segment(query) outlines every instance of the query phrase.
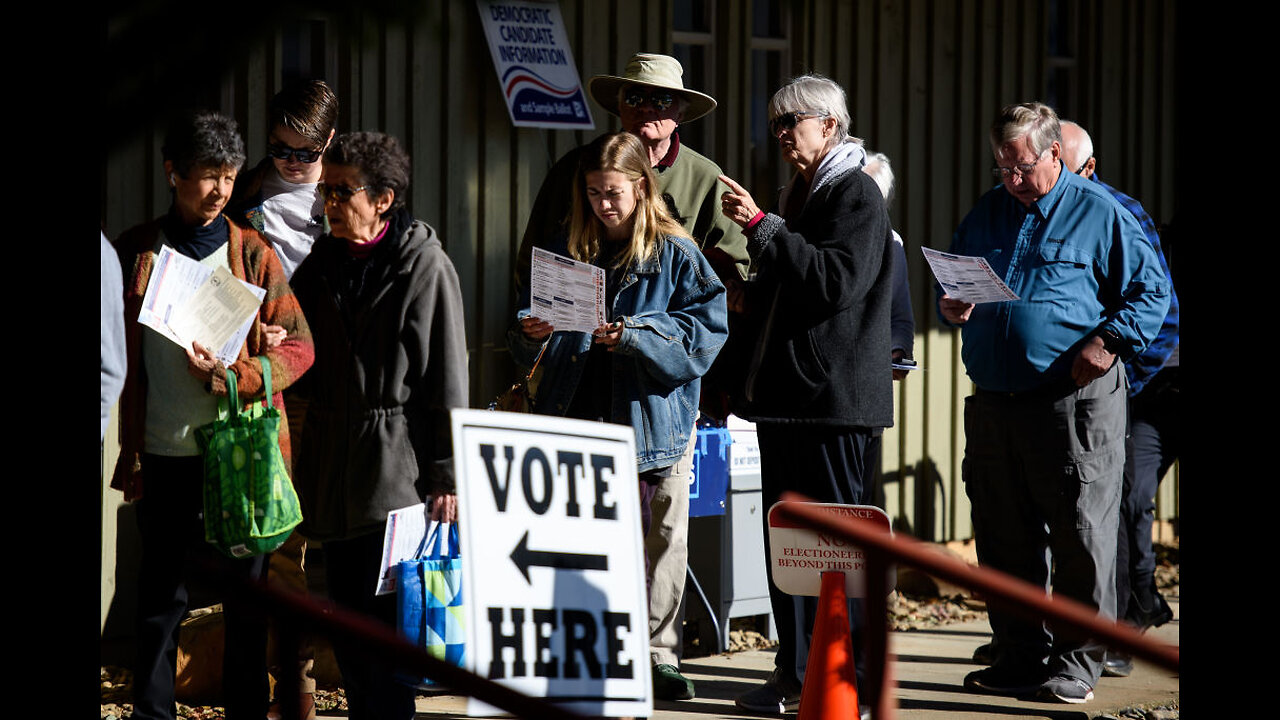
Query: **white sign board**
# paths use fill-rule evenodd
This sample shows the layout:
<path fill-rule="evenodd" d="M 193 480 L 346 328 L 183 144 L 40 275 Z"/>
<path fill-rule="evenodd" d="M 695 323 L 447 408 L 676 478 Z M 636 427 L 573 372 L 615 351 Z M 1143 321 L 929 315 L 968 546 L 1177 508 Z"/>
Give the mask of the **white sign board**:
<path fill-rule="evenodd" d="M 471 671 L 525 693 L 595 716 L 648 716 L 652 714 L 648 616 L 633 429 L 625 426 L 528 414 L 480 410 L 452 410 L 452 435 L 459 504 L 459 526 L 467 625 L 467 663 Z M 496 709 L 472 699 L 467 710 L 472 714 L 494 714 Z"/>
<path fill-rule="evenodd" d="M 558 3 L 533 0 L 476 0 L 499 82 L 513 125 L 520 127 L 541 127 L 563 129 L 594 129 L 594 124 L 582 88 L 561 15 Z"/>
<path fill-rule="evenodd" d="M 858 598 L 867 596 L 866 585 L 867 560 L 863 551 L 842 538 L 831 536 L 783 517 L 778 511 L 783 502 L 777 502 L 770 508 L 768 516 L 770 548 L 770 568 L 774 582 L 782 591 L 792 595 L 819 596 L 821 587 L 821 573 L 835 570 L 845 574 L 845 591 L 848 598 Z M 891 532 L 890 520 L 883 510 L 873 506 L 815 503 L 811 505 L 841 517 L 855 517 L 871 521 L 882 526 L 886 532 Z M 891 566 L 887 569 L 891 580 L 893 571 Z"/>

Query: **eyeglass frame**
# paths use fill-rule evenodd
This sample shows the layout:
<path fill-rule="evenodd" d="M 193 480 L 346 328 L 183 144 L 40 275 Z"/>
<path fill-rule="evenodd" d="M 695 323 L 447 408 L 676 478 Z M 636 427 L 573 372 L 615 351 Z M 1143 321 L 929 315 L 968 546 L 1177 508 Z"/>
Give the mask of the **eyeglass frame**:
<path fill-rule="evenodd" d="M 1089 162 L 1095 156 L 1091 155 L 1085 159 L 1076 170 L 1074 174 L 1079 175 L 1085 169 Z"/>
<path fill-rule="evenodd" d="M 323 198 L 326 205 L 332 200 L 339 204 L 346 204 L 356 194 L 374 187 L 369 184 L 363 185 L 357 188 L 350 188 L 344 185 L 328 185 L 324 183 L 319 183 L 317 188 Z"/>
<path fill-rule="evenodd" d="M 650 105 L 659 112 L 664 111 L 676 105 L 679 98 L 676 94 L 670 91 L 656 88 L 650 89 L 645 89 L 641 86 L 634 86 L 630 89 L 624 89 L 622 94 L 621 103 L 631 108 L 638 108 L 646 104 Z M 667 100 L 661 101 L 653 96 L 663 94 Z M 636 102 L 632 102 L 633 98 L 641 98 Z"/>
<path fill-rule="evenodd" d="M 1020 178 L 1024 177 L 1035 169 L 1035 167 L 1045 155 L 1051 151 L 1052 147 L 1046 149 L 1038 155 L 1036 159 L 1030 163 L 1020 163 L 1016 164 L 1011 168 L 1007 168 L 999 166 L 992 168 L 993 175 L 1002 181 L 1016 175 Z"/>
<path fill-rule="evenodd" d="M 778 127 L 780 126 L 785 130 L 793 130 L 797 124 L 805 119 L 814 118 L 822 118 L 831 117 L 830 113 L 824 111 L 812 110 L 799 110 L 794 112 L 783 113 L 768 120 L 768 126 L 771 133 L 775 138 L 779 133 Z"/>
<path fill-rule="evenodd" d="M 308 164 L 312 164 L 320 160 L 323 155 L 324 150 L 312 150 L 296 148 L 281 144 L 269 143 L 267 147 L 267 153 L 271 158 L 288 161 L 295 160 L 302 163 Z M 311 156 L 311 160 L 306 158 Z"/>

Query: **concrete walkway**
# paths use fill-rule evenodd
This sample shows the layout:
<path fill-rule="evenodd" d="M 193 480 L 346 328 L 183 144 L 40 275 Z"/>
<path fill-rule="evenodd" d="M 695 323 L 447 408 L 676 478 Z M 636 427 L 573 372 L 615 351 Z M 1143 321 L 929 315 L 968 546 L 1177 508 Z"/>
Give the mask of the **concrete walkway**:
<path fill-rule="evenodd" d="M 949 625 L 934 630 L 891 633 L 890 649 L 896 659 L 892 671 L 896 679 L 896 717 L 902 720 L 971 720 L 981 718 L 1066 720 L 1096 718 L 1132 708 L 1158 708 L 1179 703 L 1179 675 L 1139 660 L 1132 675 L 1127 678 L 1102 678 L 1093 701 L 1082 705 L 1037 702 L 969 693 L 961 687 L 965 674 L 980 667 L 971 662 L 973 650 L 990 639 L 990 626 L 984 621 Z M 760 717 L 737 709 L 733 698 L 764 680 L 774 664 L 772 651 L 750 651 L 685 660 L 681 669 L 696 684 L 697 698 L 687 702 L 655 702 L 654 720 L 721 720 Z M 444 695 L 419 697 L 417 719 L 448 720 L 465 717 L 466 698 Z M 1176 619 L 1148 632 L 1151 637 L 1170 644 L 1179 644 L 1180 611 L 1176 596 L 1169 599 Z M 321 714 L 320 718 L 343 718 L 345 714 Z"/>

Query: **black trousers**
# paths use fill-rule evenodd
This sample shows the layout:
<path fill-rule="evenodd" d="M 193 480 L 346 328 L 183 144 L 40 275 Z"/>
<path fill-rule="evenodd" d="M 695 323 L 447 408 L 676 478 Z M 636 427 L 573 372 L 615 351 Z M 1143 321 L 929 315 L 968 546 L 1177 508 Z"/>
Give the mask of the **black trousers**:
<path fill-rule="evenodd" d="M 394 630 L 397 623 L 397 594 L 375 595 L 375 589 L 380 572 L 384 531 L 376 532 L 345 540 L 326 540 L 323 544 L 326 582 L 330 599 L 344 608 L 379 620 Z M 410 720 L 415 714 L 415 689 L 397 679 L 394 668 L 382 662 L 365 648 L 336 640 L 332 644 L 342 677 L 351 720 Z"/>
<path fill-rule="evenodd" d="M 1116 582 L 1118 618 L 1126 618 L 1135 597 L 1149 610 L 1156 601 L 1157 590 L 1154 575 L 1156 561 L 1152 540 L 1155 505 L 1154 499 L 1161 480 L 1179 456 L 1182 444 L 1182 428 L 1179 369 L 1174 367 L 1162 369 L 1130 402 L 1130 433 L 1126 443 L 1126 456 L 1119 521 Z"/>
<path fill-rule="evenodd" d="M 760 449 L 763 507 L 762 520 L 765 542 L 765 562 L 770 556 L 767 510 L 779 500 L 784 491 L 795 491 L 821 502 L 847 504 L 871 504 L 870 487 L 871 470 L 866 463 L 872 430 L 858 427 L 831 427 L 799 424 L 757 423 L 757 437 Z M 802 683 L 818 604 L 816 597 L 792 596 L 777 588 L 769 572 L 770 599 L 779 638 L 775 667 Z M 865 624 L 864 601 L 851 598 L 848 613 L 854 657 L 857 688 L 866 687 L 865 654 L 861 629 Z"/>
<path fill-rule="evenodd" d="M 144 455 L 143 464 L 146 473 L 144 495 L 137 503 L 137 519 L 142 549 L 137 596 L 136 657 L 134 671 L 134 718 L 141 720 L 173 720 L 176 716 L 174 692 L 180 624 L 188 609 L 188 584 L 218 592 L 217 581 L 204 570 L 204 563 L 236 576 L 264 582 L 269 555 L 237 560 L 224 556 L 204 540 L 202 512 L 202 458 Z M 262 719 L 268 710 L 268 684 L 266 666 L 267 618 L 263 612 L 234 593 L 224 593 L 223 602 L 226 641 L 223 662 L 223 692 L 227 720 Z"/>

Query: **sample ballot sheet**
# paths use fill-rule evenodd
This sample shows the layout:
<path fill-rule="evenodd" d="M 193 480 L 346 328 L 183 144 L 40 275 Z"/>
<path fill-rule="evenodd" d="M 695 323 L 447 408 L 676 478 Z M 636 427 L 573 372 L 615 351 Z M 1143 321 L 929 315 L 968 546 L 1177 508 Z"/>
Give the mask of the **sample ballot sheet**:
<path fill-rule="evenodd" d="M 535 247 L 533 251 L 531 274 L 531 315 L 551 324 L 556 331 L 578 331 L 590 333 L 605 323 L 605 272 L 602 268 Z"/>
<path fill-rule="evenodd" d="M 169 246 L 162 246 L 154 264 L 138 320 L 185 349 L 191 348 L 192 341 L 198 341 L 227 366 L 234 363 L 252 325 L 252 320 L 267 291 L 234 277 L 224 268 L 213 268 L 173 251 Z"/>
<path fill-rule="evenodd" d="M 921 247 L 935 277 L 947 295 L 953 298 L 974 304 L 1009 301 L 1019 299 L 992 269 L 983 257 L 956 255 L 925 247 Z"/>

